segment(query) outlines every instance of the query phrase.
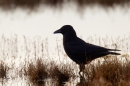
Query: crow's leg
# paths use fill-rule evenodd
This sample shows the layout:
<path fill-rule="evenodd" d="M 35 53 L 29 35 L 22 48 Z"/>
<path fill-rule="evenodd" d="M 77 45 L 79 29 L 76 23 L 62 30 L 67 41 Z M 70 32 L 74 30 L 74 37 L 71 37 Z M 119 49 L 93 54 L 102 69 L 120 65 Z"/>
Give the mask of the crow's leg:
<path fill-rule="evenodd" d="M 80 68 L 79 75 L 82 76 L 81 73 L 82 71 L 83 73 L 83 78 L 84 76 L 85 64 L 79 64 L 79 70 Z"/>
<path fill-rule="evenodd" d="M 80 83 L 84 82 L 85 80 L 84 76 L 85 64 L 81 64 L 79 65 L 80 71 L 79 70 L 80 79 Z M 82 71 L 82 75 L 81 73 Z"/>

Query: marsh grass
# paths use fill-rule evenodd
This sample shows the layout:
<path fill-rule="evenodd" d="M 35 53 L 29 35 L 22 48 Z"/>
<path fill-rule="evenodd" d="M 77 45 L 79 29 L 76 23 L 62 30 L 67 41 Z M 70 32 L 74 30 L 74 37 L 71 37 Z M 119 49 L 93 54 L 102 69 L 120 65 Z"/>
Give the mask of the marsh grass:
<path fill-rule="evenodd" d="M 3 86 L 4 80 L 5 79 L 6 79 L 9 72 L 9 68 L 5 63 L 1 61 L 0 64 L 0 80 L 2 81 L 0 81 Z"/>
<path fill-rule="evenodd" d="M 124 58 L 125 59 L 124 61 L 120 60 L 115 56 L 109 56 L 107 60 L 106 59 L 102 62 L 98 62 L 95 66 L 95 64 L 88 64 L 89 66 L 88 65 L 85 71 L 87 79 L 87 81 L 85 82 L 87 85 L 88 86 L 129 86 L 130 84 L 129 82 L 130 78 L 129 79 L 130 75 L 130 69 L 129 64 L 130 66 L 130 61 Z"/>
<path fill-rule="evenodd" d="M 20 42 L 20 41 L 17 36 L 13 36 L 10 38 L 6 38 L 4 35 L 0 40 L 1 44 L 0 45 L 0 50 L 1 60 L 2 60 L 0 64 L 0 78 L 6 78 L 8 73 L 9 67 L 4 63 L 8 63 L 8 65 L 10 65 L 11 70 L 15 70 L 15 68 L 18 72 L 13 75 L 19 75 L 19 79 L 20 78 L 26 77 L 27 81 L 28 84 L 32 86 L 63 86 L 68 84 L 66 83 L 72 83 L 69 81 L 73 81 L 72 82 L 76 79 L 79 79 L 75 82 L 70 85 L 67 86 L 98 86 L 130 86 L 130 65 L 129 67 L 130 63 L 129 55 L 130 43 L 129 45 L 130 38 L 120 38 L 120 37 L 115 40 L 110 41 L 110 39 L 97 39 L 95 42 L 95 39 L 91 38 L 87 39 L 88 42 L 100 45 L 103 43 L 104 46 L 112 48 L 116 48 L 120 49 L 125 52 L 121 55 L 117 57 L 118 56 L 108 56 L 101 58 L 97 59 L 89 64 L 86 65 L 85 70 L 85 77 L 80 82 L 80 78 L 78 74 L 79 70 L 77 65 L 68 58 L 63 51 L 63 47 L 58 46 L 62 44 L 58 43 L 57 47 L 56 45 L 56 50 L 54 54 L 50 55 L 51 52 L 50 52 L 48 48 L 49 46 L 48 41 L 47 39 L 43 40 L 39 37 L 35 37 L 32 39 L 30 39 L 25 36 L 23 38 L 23 42 Z M 47 79 L 51 79 L 49 83 L 52 85 L 47 85 Z M 60 58 L 56 60 L 55 61 L 56 58 Z M 113 45 L 109 45 L 109 43 L 111 44 Z"/>
<path fill-rule="evenodd" d="M 9 70 L 8 65 L 7 67 L 5 63 L 4 65 L 3 61 L 1 64 L 0 62 L 0 78 L 5 79 L 3 78 L 7 78 L 7 75 Z"/>
<path fill-rule="evenodd" d="M 27 65 L 29 66 L 24 67 L 24 74 L 28 79 L 31 84 L 37 86 L 45 86 L 46 80 L 47 79 L 49 78 L 53 80 L 51 81 L 56 83 L 53 83 L 53 85 L 55 84 L 57 86 L 64 86 L 65 83 L 68 82 L 70 78 L 74 77 L 74 73 L 72 73 L 72 71 L 68 68 L 66 67 L 68 66 L 59 65 L 61 66 L 54 64 L 56 63 L 52 61 L 52 62 L 49 63 L 51 64 L 43 63 L 44 61 L 41 59 L 37 59 L 35 64 L 35 62 L 31 62 Z"/>
<path fill-rule="evenodd" d="M 25 75 L 28 77 L 29 82 L 36 86 L 44 86 L 44 80 L 47 78 L 48 74 L 46 69 L 46 65 L 44 64 L 43 63 L 41 59 L 37 59 L 35 64 L 35 62 L 32 62 L 28 64 L 28 65 L 24 70 Z"/>
<path fill-rule="evenodd" d="M 64 86 L 65 82 L 67 82 L 68 81 L 70 77 L 70 72 L 69 74 L 68 70 L 63 70 L 65 69 L 61 70 L 56 66 L 55 66 L 51 72 L 51 77 L 55 79 L 56 81 L 56 85 L 59 86 Z"/>
<path fill-rule="evenodd" d="M 85 79 L 81 81 L 77 82 L 76 86 L 128 86 L 130 85 L 129 81 L 130 81 L 130 62 L 127 57 L 121 57 L 125 60 L 119 60 L 117 56 L 106 56 L 108 57 L 103 57 L 105 58 L 104 61 L 100 61 L 99 59 L 98 63 L 93 64 L 95 63 L 93 62 L 91 63 L 86 65 L 85 72 Z M 37 62 L 36 64 L 32 63 L 30 63 L 25 72 L 27 72 L 26 74 L 30 81 L 32 83 L 38 86 L 44 86 L 45 82 L 44 80 L 48 78 L 51 78 L 53 82 L 54 81 L 57 83 L 52 83 L 52 85 L 57 86 L 63 86 L 67 83 L 65 82 L 69 82 L 70 78 L 74 77 L 73 78 L 73 80 L 76 76 L 76 74 L 72 72 L 72 69 L 68 67 L 70 66 L 68 65 L 57 65 L 52 61 L 50 64 L 46 65 L 42 63 L 43 61 L 38 59 L 38 60 L 35 61 Z M 47 66 L 51 67 L 48 69 L 45 68 L 49 68 Z M 38 82 L 40 80 L 43 82 Z M 78 78 L 80 78 L 79 75 Z"/>

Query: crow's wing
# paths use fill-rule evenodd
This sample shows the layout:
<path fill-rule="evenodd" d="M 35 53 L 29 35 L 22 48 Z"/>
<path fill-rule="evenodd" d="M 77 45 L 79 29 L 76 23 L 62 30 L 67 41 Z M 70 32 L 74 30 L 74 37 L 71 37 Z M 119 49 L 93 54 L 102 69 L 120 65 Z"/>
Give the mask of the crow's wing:
<path fill-rule="evenodd" d="M 67 50 L 68 50 L 73 53 L 78 54 L 86 53 L 90 54 L 97 53 L 111 51 L 115 49 L 109 49 L 95 45 L 87 43 L 81 39 L 79 38 L 77 38 L 77 39 L 70 42 L 66 43 L 66 46 Z"/>

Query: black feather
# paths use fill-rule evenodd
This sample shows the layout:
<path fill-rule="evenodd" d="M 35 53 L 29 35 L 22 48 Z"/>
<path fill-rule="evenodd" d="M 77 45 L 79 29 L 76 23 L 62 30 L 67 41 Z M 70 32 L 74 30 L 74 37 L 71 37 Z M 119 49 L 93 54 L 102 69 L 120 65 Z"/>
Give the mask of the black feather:
<path fill-rule="evenodd" d="M 53 33 L 61 33 L 63 36 L 63 43 L 64 49 L 66 53 L 72 60 L 78 64 L 85 64 L 89 61 L 96 59 L 96 58 L 104 56 L 109 54 L 116 55 L 120 55 L 119 53 L 113 52 L 111 51 L 119 51 L 121 50 L 114 49 L 110 49 L 103 47 L 87 43 L 83 40 L 78 37 L 77 36 L 75 31 L 71 25 L 66 25 L 62 27 L 58 30 Z"/>

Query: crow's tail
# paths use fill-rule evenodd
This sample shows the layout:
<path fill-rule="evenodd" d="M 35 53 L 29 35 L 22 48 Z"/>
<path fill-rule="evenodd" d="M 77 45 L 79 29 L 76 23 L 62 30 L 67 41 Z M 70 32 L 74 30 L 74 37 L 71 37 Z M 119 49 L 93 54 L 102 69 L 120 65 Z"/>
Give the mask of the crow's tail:
<path fill-rule="evenodd" d="M 110 54 L 115 55 L 122 55 L 119 53 L 113 52 L 109 52 Z"/>
<path fill-rule="evenodd" d="M 122 50 L 114 49 L 109 49 L 109 51 L 120 51 Z"/>

